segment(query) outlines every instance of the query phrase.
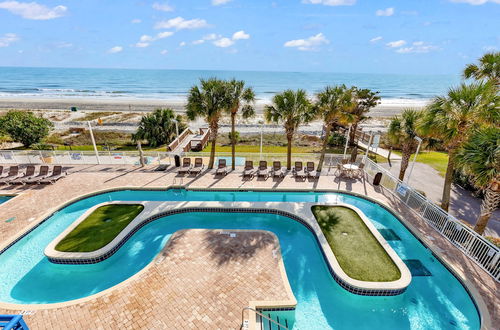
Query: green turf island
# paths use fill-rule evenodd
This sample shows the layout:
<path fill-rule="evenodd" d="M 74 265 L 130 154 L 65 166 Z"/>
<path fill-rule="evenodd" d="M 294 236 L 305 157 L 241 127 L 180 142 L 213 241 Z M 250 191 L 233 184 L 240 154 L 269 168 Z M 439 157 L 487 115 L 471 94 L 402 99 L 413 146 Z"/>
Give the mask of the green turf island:
<path fill-rule="evenodd" d="M 144 206 L 139 204 L 111 204 L 98 207 L 69 233 L 56 245 L 55 250 L 62 252 L 90 252 L 95 251 L 103 247 L 109 243 L 143 210 Z"/>
<path fill-rule="evenodd" d="M 379 282 L 386 282 L 398 280 L 401 276 L 399 269 L 357 213 L 353 210 L 349 208 L 341 206 L 313 206 L 312 211 L 316 218 L 336 258 L 344 272 L 351 278 L 362 281 Z"/>

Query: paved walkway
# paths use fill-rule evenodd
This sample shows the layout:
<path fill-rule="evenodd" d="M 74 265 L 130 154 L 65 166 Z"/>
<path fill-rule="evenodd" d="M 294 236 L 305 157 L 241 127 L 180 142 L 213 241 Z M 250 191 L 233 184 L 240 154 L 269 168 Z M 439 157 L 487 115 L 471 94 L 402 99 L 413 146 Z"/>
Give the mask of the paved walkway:
<path fill-rule="evenodd" d="M 389 155 L 389 151 L 380 147 L 379 148 L 371 149 L 371 152 L 373 152 L 387 159 Z M 358 146 L 366 150 L 368 149 L 368 144 L 360 140 L 360 141 L 357 142 Z M 391 155 L 390 159 L 393 160 L 400 160 L 403 158 L 399 155 L 394 153 L 391 153 Z"/>
<path fill-rule="evenodd" d="M 427 198 L 439 204 L 441 201 L 444 178 L 433 168 L 426 164 L 416 162 L 410 181 L 410 185 L 416 189 L 425 192 Z M 473 196 L 471 192 L 464 189 L 456 185 L 453 185 L 451 194 L 450 213 L 459 219 L 473 225 L 475 224 L 480 212 L 480 207 L 482 200 Z M 485 234 L 489 236 L 493 236 L 500 237 L 500 208 L 493 213 L 488 225 Z M 393 161 L 390 163 L 379 164 L 388 170 L 397 177 L 399 175 L 400 165 L 400 161 Z M 408 167 L 405 179 L 408 177 L 409 171 Z"/>
<path fill-rule="evenodd" d="M 155 172 L 153 167 L 140 168 L 129 166 L 90 166 L 69 167 L 70 176 L 53 185 L 29 187 L 0 187 L 0 194 L 19 193 L 19 196 L 0 206 L 0 245 L 4 246 L 13 240 L 22 232 L 34 225 L 44 215 L 71 199 L 81 195 L 103 189 L 126 187 L 164 187 L 172 184 L 177 175 L 171 168 L 166 172 Z M 236 188 L 253 189 L 257 188 L 278 189 L 336 189 L 356 193 L 378 199 L 400 214 L 409 223 L 416 228 L 426 243 L 436 251 L 442 251 L 442 256 L 469 282 L 473 284 L 485 301 L 492 319 L 492 324 L 500 324 L 500 284 L 493 279 L 478 266 L 400 202 L 389 192 L 379 186 L 372 186 L 368 180 L 341 179 L 330 176 L 323 176 L 317 181 L 297 181 L 288 174 L 283 181 L 261 180 L 242 181 L 240 168 L 224 177 L 214 177 L 213 172 L 207 172 L 197 177 L 184 177 L 182 184 L 194 188 Z M 29 325 L 36 321 L 37 328 L 58 329 L 57 325 L 66 318 L 72 321 L 73 327 L 105 329 L 114 320 L 119 320 L 129 328 L 140 323 L 146 328 L 165 328 L 165 324 L 156 322 L 157 316 L 163 312 L 160 308 L 173 305 L 161 299 L 155 292 L 168 284 L 158 271 L 149 272 L 145 275 L 133 280 L 139 284 L 120 288 L 97 299 L 62 309 L 43 310 L 25 317 Z M 17 312 L 14 310 L 0 309 L 0 314 Z M 4 222 L 11 217 L 16 217 L 12 222 Z M 160 267 L 153 262 L 151 268 Z M 39 321 L 43 316 L 44 322 Z"/>

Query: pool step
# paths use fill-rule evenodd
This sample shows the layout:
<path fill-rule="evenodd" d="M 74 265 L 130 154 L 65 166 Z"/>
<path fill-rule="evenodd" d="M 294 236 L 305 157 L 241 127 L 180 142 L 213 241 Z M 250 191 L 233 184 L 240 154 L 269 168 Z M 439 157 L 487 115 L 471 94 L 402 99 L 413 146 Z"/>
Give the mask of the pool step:
<path fill-rule="evenodd" d="M 294 319 L 294 315 L 295 311 L 290 309 L 290 311 L 286 310 L 287 311 L 262 311 L 260 312 L 269 318 L 269 319 L 262 317 L 258 315 L 258 325 L 260 322 L 260 330 L 284 330 L 293 328 Z M 269 320 L 270 319 L 276 322 L 276 323 Z"/>

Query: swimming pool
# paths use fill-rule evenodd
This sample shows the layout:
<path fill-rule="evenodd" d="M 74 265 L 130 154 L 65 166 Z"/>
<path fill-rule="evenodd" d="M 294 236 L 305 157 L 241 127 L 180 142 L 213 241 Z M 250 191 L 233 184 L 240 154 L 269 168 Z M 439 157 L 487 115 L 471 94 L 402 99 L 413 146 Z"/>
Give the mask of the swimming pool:
<path fill-rule="evenodd" d="M 285 266 L 292 290 L 298 302 L 295 313 L 295 328 L 306 329 L 366 329 L 380 328 L 403 329 L 436 329 L 441 328 L 464 329 L 480 329 L 479 316 L 474 303 L 462 285 L 389 211 L 363 198 L 338 193 L 286 192 L 251 192 L 191 191 L 173 189 L 165 191 L 136 191 L 128 190 L 105 193 L 78 201 L 60 210 L 37 228 L 0 255 L 0 263 L 5 271 L 0 273 L 0 302 L 26 304 L 53 303 L 86 297 L 111 287 L 125 280 L 145 267 L 159 252 L 175 231 L 187 228 L 259 229 L 273 231 L 279 238 Z M 271 214 L 221 213 L 190 213 L 174 215 L 156 220 L 142 228 L 111 257 L 100 263 L 88 265 L 62 265 L 50 263 L 42 253 L 46 245 L 89 208 L 99 203 L 116 200 L 123 201 L 148 200 L 165 201 L 264 201 L 297 202 L 341 202 L 353 205 L 361 209 L 380 231 L 391 231 L 393 240 L 387 241 L 403 260 L 419 260 L 430 276 L 414 276 L 406 292 L 397 296 L 372 297 L 355 295 L 344 290 L 331 276 L 313 234 L 301 224 L 289 218 Z"/>
<path fill-rule="evenodd" d="M 6 195 L 0 195 L 0 206 L 1 204 L 6 202 L 16 196 Z"/>

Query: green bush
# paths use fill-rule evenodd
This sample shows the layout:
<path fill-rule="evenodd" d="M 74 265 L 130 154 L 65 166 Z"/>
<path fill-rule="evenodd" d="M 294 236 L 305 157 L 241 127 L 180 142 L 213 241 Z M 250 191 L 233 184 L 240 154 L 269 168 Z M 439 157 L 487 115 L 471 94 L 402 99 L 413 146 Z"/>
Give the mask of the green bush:
<path fill-rule="evenodd" d="M 344 146 L 346 142 L 346 140 L 345 136 L 339 133 L 335 132 L 331 134 L 328 142 L 329 146 L 334 146 L 332 147 L 339 146 Z"/>
<path fill-rule="evenodd" d="M 48 120 L 37 116 L 30 112 L 22 111 L 10 111 L 4 116 L 0 117 L 0 128 L 1 132 L 11 137 L 13 141 L 20 142 L 27 147 L 39 142 L 44 138 L 48 136 L 49 132 L 53 128 L 53 124 Z"/>

